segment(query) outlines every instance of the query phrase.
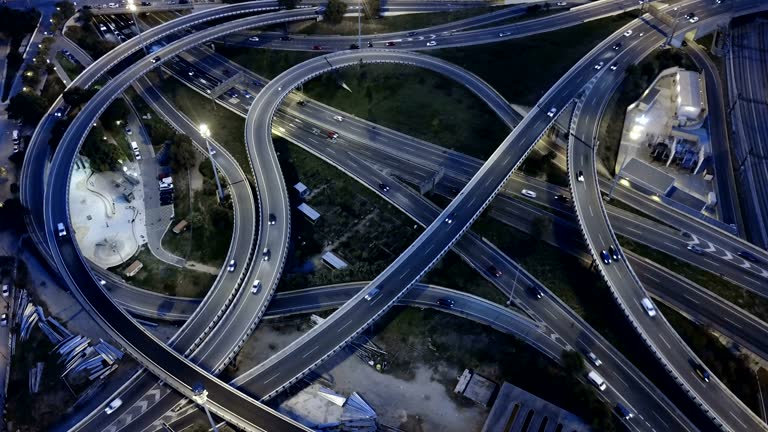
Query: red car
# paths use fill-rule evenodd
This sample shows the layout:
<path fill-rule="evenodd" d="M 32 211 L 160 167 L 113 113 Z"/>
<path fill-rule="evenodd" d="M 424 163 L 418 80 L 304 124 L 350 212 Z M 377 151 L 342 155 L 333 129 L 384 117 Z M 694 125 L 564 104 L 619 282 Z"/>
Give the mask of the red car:
<path fill-rule="evenodd" d="M 396 44 L 395 42 L 391 41 L 390 41 L 386 43 L 386 46 L 395 46 Z"/>
<path fill-rule="evenodd" d="M 328 131 L 327 134 L 328 138 L 331 139 L 336 139 L 338 137 L 338 133 L 334 131 Z"/>
<path fill-rule="evenodd" d="M 321 50 L 322 48 L 323 47 L 319 45 L 315 45 L 314 47 L 313 45 L 313 50 Z"/>

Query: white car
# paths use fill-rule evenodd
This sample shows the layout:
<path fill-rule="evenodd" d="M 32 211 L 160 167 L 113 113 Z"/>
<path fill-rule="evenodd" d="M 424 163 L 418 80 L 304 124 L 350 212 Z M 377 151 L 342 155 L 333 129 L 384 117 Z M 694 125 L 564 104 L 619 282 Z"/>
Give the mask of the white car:
<path fill-rule="evenodd" d="M 604 67 L 604 62 L 600 61 L 602 62 L 600 62 L 594 66 L 594 69 L 598 70 L 602 69 L 603 65 Z"/>
<path fill-rule="evenodd" d="M 122 404 L 122 400 L 118 398 L 114 400 L 105 408 L 104 412 L 108 415 L 112 413 L 118 409 Z"/>
<path fill-rule="evenodd" d="M 253 284 L 251 290 L 252 294 L 258 294 L 259 291 L 261 287 L 261 283 L 260 280 L 256 280 Z"/>
<path fill-rule="evenodd" d="M 227 268 L 228 272 L 234 272 L 236 267 L 236 262 L 233 258 L 229 263 Z"/>
<path fill-rule="evenodd" d="M 209 154 L 211 155 L 215 155 L 217 153 L 215 148 L 211 147 L 209 147 Z"/>
<path fill-rule="evenodd" d="M 633 31 L 632 30 L 628 30 L 622 34 L 624 34 L 624 36 L 628 37 L 632 35 L 633 33 Z"/>
<path fill-rule="evenodd" d="M 556 6 L 566 6 L 567 4 L 567 2 L 558 2 L 557 1 Z"/>
<path fill-rule="evenodd" d="M 554 117 L 557 112 L 557 109 L 554 107 L 547 112 L 547 115 L 552 118 Z"/>
<path fill-rule="evenodd" d="M 8 284 L 4 284 L 2 287 L 2 296 L 4 297 L 8 297 L 10 292 L 9 286 Z"/>
<path fill-rule="evenodd" d="M 527 189 L 524 189 L 521 191 L 522 195 L 523 195 L 530 198 L 536 198 L 537 194 L 533 191 Z"/>
<path fill-rule="evenodd" d="M 252 42 L 259 41 L 259 38 L 256 36 L 252 36 L 247 39 Z"/>
<path fill-rule="evenodd" d="M 433 47 L 431 46 L 436 46 L 437 44 L 437 42 L 435 41 L 430 41 L 428 42 L 427 42 L 426 46 Z"/>
<path fill-rule="evenodd" d="M 584 178 L 583 171 L 578 171 L 577 177 L 577 181 L 580 182 L 584 182 Z"/>
<path fill-rule="evenodd" d="M 511 34 L 511 32 L 501 32 L 497 35 L 500 37 L 504 37 L 512 35 Z"/>
<path fill-rule="evenodd" d="M 59 222 L 57 225 L 58 237 L 65 237 L 67 234 L 66 228 L 62 222 Z"/>
<path fill-rule="evenodd" d="M 8 317 L 7 313 L 3 313 L 1 317 L 0 315 L 0 326 L 3 327 L 7 327 L 8 321 Z"/>
<path fill-rule="evenodd" d="M 695 16 L 689 19 L 690 24 L 691 23 L 695 23 L 698 22 L 700 18 L 697 16 Z"/>
<path fill-rule="evenodd" d="M 99 283 L 101 286 L 105 286 L 106 285 L 106 281 L 104 279 L 100 279 L 99 282 Z"/>
<path fill-rule="evenodd" d="M 596 367 L 598 367 L 602 365 L 602 361 L 593 353 L 588 351 L 587 356 L 588 360 Z"/>
<path fill-rule="evenodd" d="M 650 299 L 646 297 L 641 300 L 641 303 L 643 307 L 649 316 L 652 317 L 656 316 L 657 314 L 656 308 Z"/>
<path fill-rule="evenodd" d="M 343 117 L 336 115 L 338 116 L 334 116 L 333 119 L 339 122 L 341 122 L 345 119 Z"/>
<path fill-rule="evenodd" d="M 132 135 L 132 131 L 131 128 L 127 128 L 129 127 L 125 128 L 125 133 L 130 136 Z"/>

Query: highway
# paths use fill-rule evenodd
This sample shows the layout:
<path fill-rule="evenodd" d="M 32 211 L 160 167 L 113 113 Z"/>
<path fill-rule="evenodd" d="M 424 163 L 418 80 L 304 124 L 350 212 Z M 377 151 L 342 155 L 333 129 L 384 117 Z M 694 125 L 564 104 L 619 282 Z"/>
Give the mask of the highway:
<path fill-rule="evenodd" d="M 542 120 L 544 120 L 543 118 Z M 145 59 L 145 61 L 146 61 L 146 60 Z M 449 241 L 450 243 L 450 240 Z"/>
<path fill-rule="evenodd" d="M 660 313 L 655 317 L 649 316 L 639 302 L 647 296 L 639 280 L 625 260 L 620 259 L 608 264 L 600 260 L 600 252 L 612 245 L 623 255 L 608 220 L 596 178 L 595 154 L 598 123 L 587 119 L 599 119 L 607 101 L 620 81 L 622 75 L 604 70 L 587 85 L 586 99 L 578 104 L 572 122 L 568 153 L 569 171 L 572 193 L 581 229 L 602 274 L 612 291 L 617 302 L 641 337 L 675 380 L 702 408 L 721 427 L 732 430 L 767 430 L 766 425 L 726 388 L 715 376 L 708 386 L 695 375 L 691 363 L 700 362 Z M 618 36 L 614 40 L 626 39 L 626 48 L 616 57 L 609 60 L 619 63 L 620 70 L 656 48 L 666 37 L 644 25 L 635 28 L 635 32 L 644 31 L 648 34 L 643 38 Z M 698 8 L 696 12 L 703 22 L 717 11 L 715 7 L 707 9 Z M 577 172 L 584 172 L 584 182 L 577 181 Z M 603 58 L 607 60 L 610 53 L 606 50 Z M 689 7 L 682 12 L 693 10 Z"/>
<path fill-rule="evenodd" d="M 84 305 L 90 305 L 89 312 L 143 364 L 177 390 L 190 396 L 190 383 L 200 382 L 204 384 L 210 395 L 209 405 L 212 411 L 236 424 L 255 429 L 257 425 L 269 429 L 281 428 L 299 430 L 301 426 L 275 413 L 227 386 L 199 368 L 194 366 L 144 331 L 110 300 L 90 274 L 87 265 L 80 256 L 71 236 L 58 239 L 54 228 L 57 223 L 63 221 L 68 227 L 68 181 L 71 167 L 68 161 L 71 161 L 91 126 L 103 109 L 136 78 L 182 50 L 217 36 L 249 27 L 307 18 L 307 11 L 295 10 L 245 18 L 222 24 L 212 29 L 195 33 L 181 41 L 172 43 L 155 53 L 156 58 L 144 58 L 126 69 L 114 79 L 106 84 L 82 110 L 67 130 L 55 154 L 45 193 L 47 233 L 54 259 L 76 294 Z"/>
<path fill-rule="evenodd" d="M 734 139 L 734 164 L 742 192 L 748 238 L 763 248 L 768 248 L 768 127 L 764 121 L 768 116 L 768 107 L 766 97 L 768 90 L 766 67 L 768 60 L 766 49 L 768 42 L 768 27 L 763 21 L 758 21 L 733 27 L 727 49 L 727 62 L 729 93 L 729 109 L 733 117 Z"/>

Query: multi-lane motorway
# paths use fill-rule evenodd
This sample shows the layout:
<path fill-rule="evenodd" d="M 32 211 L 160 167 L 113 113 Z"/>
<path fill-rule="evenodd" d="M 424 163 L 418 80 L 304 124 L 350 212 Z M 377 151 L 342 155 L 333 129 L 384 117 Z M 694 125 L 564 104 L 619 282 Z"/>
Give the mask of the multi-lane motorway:
<path fill-rule="evenodd" d="M 455 240 L 487 202 L 486 198 L 495 193 L 520 159 L 528 150 L 540 133 L 552 120 L 545 113 L 551 104 L 560 109 L 574 94 L 557 94 L 553 91 L 544 96 L 546 103 L 523 120 L 523 125 L 530 126 L 523 131 L 519 128 L 515 131 L 469 184 L 468 189 L 462 192 L 437 221 L 430 226 L 422 237 L 379 278 L 373 283 L 383 289 L 374 299 L 366 303 L 361 298 L 364 292 L 356 296 L 357 308 L 347 304 L 328 321 L 351 318 L 346 324 L 350 327 L 366 323 L 386 308 L 372 306 L 380 300 L 382 305 L 396 299 L 403 290 L 420 276 Z M 268 85 L 260 99 L 270 103 L 265 111 L 271 116 L 279 101 L 288 91 L 289 87 L 326 69 L 328 65 L 315 61 L 310 61 L 291 70 Z M 559 84 L 560 88 L 571 89 L 579 83 L 587 80 L 591 67 L 583 67 L 571 72 Z M 365 52 L 373 62 L 379 54 L 384 57 L 387 53 L 365 50 L 354 54 L 354 59 L 344 58 L 345 54 L 329 55 L 328 61 L 354 63 Z M 345 332 L 343 328 L 335 333 L 345 333 L 332 338 L 328 347 L 333 347 L 333 339 L 342 340 L 355 332 L 358 328 L 351 328 Z M 304 357 L 311 357 L 307 363 L 322 357 L 319 347 L 315 345 Z M 51 222 L 60 219 L 48 218 L 49 237 L 54 238 Z M 148 59 L 144 59 L 137 67 L 149 68 Z M 290 380 L 291 370 L 286 370 L 286 376 Z M 442 222 L 454 212 L 449 222 Z M 261 386 L 268 388 L 269 379 Z M 304 341 L 311 341 L 313 336 L 308 336 Z M 55 165 L 52 173 L 59 171 Z M 342 66 L 338 62 L 331 67 Z M 414 257 L 413 261 L 407 261 L 408 257 Z M 280 78 L 285 80 L 282 88 Z M 264 134 L 269 136 L 269 127 Z M 59 215 L 65 216 L 66 210 Z M 267 365 L 266 370 L 274 365 Z M 512 145 L 520 143 L 529 145 Z M 58 160 L 61 153 L 57 152 Z M 59 262 L 62 257 L 56 257 Z M 284 381 L 285 377 L 278 379 Z"/>

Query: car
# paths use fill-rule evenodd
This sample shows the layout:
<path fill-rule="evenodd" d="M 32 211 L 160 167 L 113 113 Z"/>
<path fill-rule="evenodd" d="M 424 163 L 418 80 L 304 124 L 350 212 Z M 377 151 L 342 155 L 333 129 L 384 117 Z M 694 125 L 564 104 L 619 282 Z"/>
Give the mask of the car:
<path fill-rule="evenodd" d="M 315 135 L 319 135 L 321 132 L 321 130 L 317 128 L 312 128 L 311 132 Z"/>
<path fill-rule="evenodd" d="M 235 259 L 231 259 L 227 267 L 228 272 L 234 272 L 236 268 L 236 261 Z"/>
<path fill-rule="evenodd" d="M 694 17 L 695 17 L 695 13 L 693 12 L 687 14 L 683 17 L 687 20 L 689 20 Z"/>
<path fill-rule="evenodd" d="M 371 48 L 373 47 L 373 42 L 371 41 L 370 40 L 367 44 L 368 47 Z"/>
<path fill-rule="evenodd" d="M 248 38 L 248 41 L 254 42 L 259 41 L 259 37 L 257 36 L 252 36 Z"/>
<path fill-rule="evenodd" d="M 567 2 L 558 2 L 557 1 L 556 6 L 566 6 L 567 4 Z"/>
<path fill-rule="evenodd" d="M 622 34 L 627 37 L 628 37 L 632 35 L 633 33 L 633 31 L 631 29 L 626 31 Z"/>
<path fill-rule="evenodd" d="M 333 140 L 337 139 L 339 135 L 337 132 L 333 131 L 328 131 L 327 134 L 328 138 Z"/>
<path fill-rule="evenodd" d="M 618 63 L 614 63 L 610 66 L 610 70 L 612 71 L 615 71 L 618 67 Z"/>
<path fill-rule="evenodd" d="M 276 223 L 276 217 L 274 214 L 270 213 L 268 217 L 268 224 L 271 225 L 275 225 Z"/>
<path fill-rule="evenodd" d="M 383 183 L 380 183 L 378 186 L 381 191 L 384 192 L 388 192 L 390 189 L 391 188 L 387 185 Z"/>
<path fill-rule="evenodd" d="M 439 298 L 436 302 L 438 305 L 447 308 L 453 308 L 455 304 L 454 300 L 446 298 Z"/>
<path fill-rule="evenodd" d="M 690 23 L 694 23 L 698 22 L 700 18 L 697 16 L 695 16 L 690 19 L 689 20 Z"/>
<path fill-rule="evenodd" d="M 360 49 L 360 46 L 358 44 L 354 43 L 352 43 L 349 48 L 351 50 L 355 50 Z"/>
<path fill-rule="evenodd" d="M 65 110 L 65 108 L 64 107 L 60 107 L 54 112 L 54 116 L 57 117 L 63 117 Z"/>
<path fill-rule="evenodd" d="M 63 237 L 67 236 L 67 232 L 65 226 L 63 222 L 59 222 L 57 225 L 58 238 L 59 237 Z"/>
<path fill-rule="evenodd" d="M 337 115 L 333 117 L 333 119 L 339 122 L 341 122 L 345 119 L 342 117 Z"/>
<path fill-rule="evenodd" d="M 586 356 L 589 361 L 596 367 L 598 367 L 602 365 L 602 361 L 593 353 L 591 352 L 587 352 Z"/>
<path fill-rule="evenodd" d="M 107 30 L 106 26 L 105 26 L 102 24 L 99 25 L 99 30 L 103 32 Z"/>
<path fill-rule="evenodd" d="M 414 31 L 409 31 L 411 32 L 406 33 L 406 36 L 411 37 L 416 35 L 418 33 Z"/>
<path fill-rule="evenodd" d="M 701 247 L 694 245 L 689 245 L 688 247 L 687 245 L 687 250 L 699 255 L 703 255 L 705 253 L 703 249 Z"/>
<path fill-rule="evenodd" d="M 132 134 L 132 129 L 128 127 L 126 127 L 125 130 L 126 135 L 127 135 L 131 136 Z"/>
<path fill-rule="evenodd" d="M 307 101 L 302 99 L 301 98 L 298 102 L 297 100 L 297 104 L 301 106 L 305 106 L 307 105 Z"/>
<path fill-rule="evenodd" d="M 105 286 L 106 285 L 106 281 L 103 279 L 99 279 L 99 283 L 101 286 Z"/>
<path fill-rule="evenodd" d="M 748 251 L 744 250 L 741 250 L 737 252 L 738 256 L 748 261 L 756 263 L 760 260 L 753 254 Z"/>
<path fill-rule="evenodd" d="M 253 284 L 252 283 L 251 293 L 254 294 L 258 294 L 259 291 L 261 287 L 261 283 L 260 280 L 255 280 Z"/>
<path fill-rule="evenodd" d="M 717 4 L 721 4 L 723 0 L 715 0 L 716 5 Z"/>
<path fill-rule="evenodd" d="M 642 306 L 650 317 L 654 317 L 658 314 L 657 313 L 655 306 L 649 298 L 646 297 L 641 300 L 641 304 Z"/>
<path fill-rule="evenodd" d="M 8 284 L 4 284 L 2 287 L 2 296 L 4 297 L 8 297 L 10 292 L 9 286 Z"/>
<path fill-rule="evenodd" d="M 511 32 L 501 32 L 497 35 L 500 37 L 504 37 L 512 35 L 511 34 Z"/>
<path fill-rule="evenodd" d="M 153 57 L 151 61 L 153 62 L 151 63 L 156 63 L 160 61 L 161 59 L 161 57 L 160 56 L 157 56 Z"/>
<path fill-rule="evenodd" d="M 431 47 L 438 45 L 436 41 L 430 41 L 426 43 L 426 46 Z"/>
<path fill-rule="evenodd" d="M 7 313 L 3 313 L 1 317 L 0 315 L 0 326 L 3 327 L 7 327 L 8 321 L 8 315 Z"/>
<path fill-rule="evenodd" d="M 453 212 L 449 214 L 444 220 L 445 223 L 450 224 L 453 222 L 456 216 L 455 212 Z"/>
<path fill-rule="evenodd" d="M 497 277 L 497 278 L 502 276 L 502 272 L 497 268 L 493 265 L 492 265 L 488 267 L 488 272 L 495 277 Z"/>
<path fill-rule="evenodd" d="M 616 50 L 620 50 L 622 47 L 623 45 L 620 41 L 612 46 L 612 49 Z"/>
<path fill-rule="evenodd" d="M 570 201 L 569 198 L 561 194 L 558 194 L 553 198 L 557 201 L 563 203 L 567 203 Z"/>
<path fill-rule="evenodd" d="M 532 286 L 528 286 L 527 290 L 534 298 L 539 299 L 543 298 L 543 293 L 538 287 Z"/>
<path fill-rule="evenodd" d="M 209 150 L 209 154 L 212 156 L 216 154 L 217 153 L 215 148 L 211 147 L 209 147 L 208 150 Z"/>
<path fill-rule="evenodd" d="M 628 420 L 634 417 L 634 414 L 622 404 L 618 402 L 614 408 L 614 410 L 623 420 Z"/>
<path fill-rule="evenodd" d="M 600 62 L 594 66 L 594 69 L 598 70 L 602 69 L 603 65 L 604 67 L 604 62 L 602 61 Z"/>
<path fill-rule="evenodd" d="M 321 50 L 323 47 L 320 45 L 314 45 L 312 49 L 315 50 Z"/>
<path fill-rule="evenodd" d="M 264 261 L 269 261 L 269 260 L 271 256 L 271 252 L 269 248 L 265 247 L 262 253 L 263 262 Z"/>
<path fill-rule="evenodd" d="M 603 263 L 607 265 L 611 263 L 611 257 L 607 250 L 602 250 L 600 253 L 600 257 Z"/>
<path fill-rule="evenodd" d="M 292 37 L 287 35 L 283 35 L 285 36 L 281 36 L 280 39 L 282 41 L 291 41 L 292 39 Z"/>
<path fill-rule="evenodd" d="M 536 198 L 537 194 L 533 191 L 527 189 L 523 189 L 521 192 L 521 194 L 527 197 L 532 198 Z"/>
<path fill-rule="evenodd" d="M 584 182 L 584 178 L 583 171 L 579 170 L 577 174 L 577 181 L 580 182 Z"/>
<path fill-rule="evenodd" d="M 122 401 L 119 397 L 111 402 L 110 403 L 104 410 L 105 414 L 109 415 L 110 414 L 116 411 L 122 404 Z"/>
<path fill-rule="evenodd" d="M 557 112 L 557 109 L 554 107 L 552 107 L 547 113 L 548 116 L 552 118 L 554 117 Z"/>
<path fill-rule="evenodd" d="M 365 296 L 365 300 L 369 301 L 373 299 L 379 293 L 381 289 L 378 287 L 372 287 Z"/>
<path fill-rule="evenodd" d="M 243 90 L 242 92 L 243 96 L 247 99 L 249 99 L 253 96 L 246 90 Z"/>
<path fill-rule="evenodd" d="M 386 46 L 394 46 L 397 44 L 393 41 L 388 41 L 390 42 L 386 42 Z"/>
<path fill-rule="evenodd" d="M 692 365 L 693 368 L 696 373 L 703 381 L 708 383 L 710 380 L 710 374 L 702 364 L 696 361 L 691 361 Z"/>
<path fill-rule="evenodd" d="M 194 70 L 190 69 L 188 71 L 188 76 L 194 76 L 195 72 Z"/>
<path fill-rule="evenodd" d="M 619 254 L 618 249 L 611 245 L 609 248 L 609 252 L 611 256 L 611 257 L 614 261 L 618 261 L 620 258 Z"/>

